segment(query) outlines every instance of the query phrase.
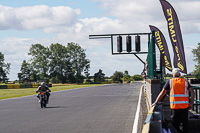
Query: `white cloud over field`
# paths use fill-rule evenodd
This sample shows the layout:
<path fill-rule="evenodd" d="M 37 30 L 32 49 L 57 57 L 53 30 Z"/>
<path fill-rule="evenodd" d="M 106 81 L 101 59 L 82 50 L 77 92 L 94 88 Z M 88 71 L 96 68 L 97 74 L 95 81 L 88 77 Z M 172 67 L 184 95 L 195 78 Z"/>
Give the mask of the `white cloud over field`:
<path fill-rule="evenodd" d="M 75 9 L 75 10 L 69 7 L 65 6 L 49 7 L 45 5 L 41 5 L 22 7 L 15 8 L 11 7 L 7 7 L 2 5 L 0 5 L 0 29 L 3 30 L 11 29 L 22 30 L 31 30 L 41 28 L 45 28 L 57 26 L 70 26 L 74 24 L 76 20 L 78 15 L 80 14 L 80 10 L 79 9 Z"/>
<path fill-rule="evenodd" d="M 78 43 L 86 50 L 87 58 L 91 60 L 91 74 L 98 71 L 98 69 L 102 69 L 105 74 L 109 76 L 116 70 L 120 71 L 129 70 L 130 75 L 140 74 L 143 68 L 143 66 L 139 60 L 133 55 L 120 55 L 112 56 L 111 51 L 110 40 L 108 39 L 89 40 L 89 35 L 96 34 L 123 33 L 150 32 L 149 25 L 157 26 L 164 34 L 167 40 L 171 56 L 171 60 L 173 63 L 173 53 L 168 35 L 167 24 L 163 14 L 162 8 L 159 1 L 151 0 L 97 0 L 93 0 L 99 3 L 99 8 L 108 10 L 108 14 L 103 17 L 83 18 L 79 19 L 78 17 L 83 11 L 80 9 L 74 9 L 68 6 L 62 6 L 50 7 L 46 5 L 40 5 L 21 7 L 11 7 L 0 5 L 0 29 L 2 33 L 5 30 L 22 30 L 26 31 L 39 30 L 39 33 L 48 35 L 53 34 L 53 36 L 36 38 L 34 36 L 27 38 L 25 34 L 23 38 L 17 38 L 13 36 L 9 36 L 0 40 L 1 46 L 1 52 L 5 55 L 6 61 L 11 63 L 11 79 L 16 79 L 16 73 L 19 72 L 22 61 L 30 58 L 27 54 L 31 44 L 40 43 L 46 46 L 50 45 L 52 43 L 60 43 L 64 45 L 70 42 Z M 190 34 L 195 34 L 197 37 L 200 33 L 200 17 L 198 14 L 200 10 L 199 6 L 200 2 L 196 0 L 186 1 L 168 0 L 172 4 L 178 15 L 180 22 L 182 33 L 185 37 Z M 187 42 L 194 42 L 185 44 L 185 50 L 188 67 L 188 72 L 192 71 L 194 64 L 192 60 L 193 56 L 191 50 L 199 43 L 187 37 Z M 142 42 L 146 50 L 146 39 L 142 39 Z M 146 59 L 146 55 L 139 55 L 142 59 Z"/>

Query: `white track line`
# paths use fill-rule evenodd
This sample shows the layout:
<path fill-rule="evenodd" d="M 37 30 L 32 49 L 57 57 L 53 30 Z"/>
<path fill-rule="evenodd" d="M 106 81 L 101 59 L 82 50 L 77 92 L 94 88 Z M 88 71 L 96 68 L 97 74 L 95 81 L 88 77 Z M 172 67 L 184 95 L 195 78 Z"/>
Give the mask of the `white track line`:
<path fill-rule="evenodd" d="M 1 99 L 0 101 L 5 101 L 9 100 L 22 99 L 27 97 L 36 96 L 38 95 L 36 94 L 32 95 L 31 95 L 18 97 L 5 99 Z"/>
<path fill-rule="evenodd" d="M 140 90 L 139 98 L 138 102 L 137 109 L 135 116 L 133 127 L 132 133 L 137 133 L 138 123 L 139 119 L 140 107 L 141 101 L 142 91 L 143 85 Z"/>

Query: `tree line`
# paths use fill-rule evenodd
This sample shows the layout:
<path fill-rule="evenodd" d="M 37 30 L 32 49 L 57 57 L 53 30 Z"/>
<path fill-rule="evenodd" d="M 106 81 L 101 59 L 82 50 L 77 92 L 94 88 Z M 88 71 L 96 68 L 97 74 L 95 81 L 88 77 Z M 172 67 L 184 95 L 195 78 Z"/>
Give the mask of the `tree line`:
<path fill-rule="evenodd" d="M 90 60 L 86 58 L 86 54 L 84 49 L 78 44 L 72 42 L 67 44 L 67 46 L 57 43 L 46 47 L 41 44 L 32 44 L 30 48 L 28 54 L 32 57 L 28 60 L 23 60 L 21 66 L 20 71 L 17 75 L 20 83 L 22 83 L 44 81 L 55 83 L 82 83 L 84 80 L 88 83 L 99 83 L 112 80 L 112 81 L 117 82 L 142 79 L 140 75 L 136 75 L 135 79 L 128 74 L 128 71 L 123 72 L 115 71 L 111 77 L 106 77 L 101 69 L 91 77 L 89 72 L 90 66 Z M 7 76 L 9 74 L 11 63 L 5 63 L 4 56 L 0 51 L 0 82 L 6 82 L 9 80 Z"/>
<path fill-rule="evenodd" d="M 5 62 L 4 54 L 0 52 L 0 82 L 4 82 L 8 81 L 8 79 L 7 75 L 8 75 L 10 71 L 10 67 L 11 63 L 5 63 L 4 60 Z"/>
<path fill-rule="evenodd" d="M 109 82 L 110 80 L 114 82 L 119 83 L 119 82 L 121 83 L 125 81 L 125 82 L 136 81 L 143 80 L 142 76 L 138 74 L 137 74 L 133 76 L 131 76 L 129 75 L 127 70 L 124 71 L 124 73 L 120 71 L 115 71 L 111 77 L 105 77 L 105 73 L 104 75 L 103 70 L 99 69 L 99 71 L 98 72 L 93 75 L 95 76 L 89 76 L 89 78 L 86 77 L 86 82 L 92 82 L 91 79 L 92 77 L 94 81 L 94 83 Z"/>
<path fill-rule="evenodd" d="M 22 82 L 38 81 L 43 80 L 50 81 L 53 83 L 82 83 L 86 78 L 86 82 L 93 82 L 98 83 L 106 81 L 106 79 L 112 79 L 112 81 L 117 82 L 127 81 L 142 80 L 141 75 L 137 75 L 131 76 L 129 75 L 127 70 L 123 72 L 115 71 L 111 77 L 105 77 L 105 75 L 101 69 L 91 77 L 89 72 L 90 66 L 90 60 L 86 58 L 85 48 L 84 50 L 79 44 L 71 42 L 67 44 L 67 46 L 57 43 L 46 47 L 41 44 L 32 44 L 27 55 L 31 56 L 30 60 L 25 60 L 22 62 L 20 71 L 18 74 L 19 81 Z M 10 72 L 11 63 L 5 63 L 4 54 L 0 52 L 0 82 L 5 82 L 9 80 L 7 76 Z M 192 52 L 194 56 L 193 60 L 198 63 L 195 66 L 195 70 L 187 75 L 182 75 L 191 77 L 200 78 L 200 43 L 198 43 L 197 48 L 193 49 Z M 166 75 L 170 76 L 172 75 L 167 73 Z"/>
<path fill-rule="evenodd" d="M 68 43 L 67 46 L 58 43 L 54 44 L 52 44 L 48 47 L 46 47 L 41 44 L 34 44 L 30 47 L 28 55 L 30 55 L 31 59 L 27 61 L 25 59 L 22 63 L 20 71 L 18 74 L 19 81 L 24 82 L 46 80 L 47 82 L 49 81 L 53 83 L 83 83 L 84 79 L 86 79 L 86 82 L 89 83 L 93 82 L 94 83 L 99 83 L 107 81 L 105 75 L 101 69 L 96 73 L 95 72 L 94 76 L 90 76 L 89 70 L 90 68 L 90 60 L 86 58 L 86 54 L 84 49 L 78 44 L 71 42 L 73 43 Z M 110 78 L 114 81 L 119 82 L 131 80 L 133 80 L 130 75 L 128 75 L 128 71 L 125 71 L 125 74 L 116 71 Z M 143 78 L 139 77 L 140 81 Z M 136 78 L 134 80 L 139 80 Z"/>
<path fill-rule="evenodd" d="M 68 43 L 67 46 L 58 43 L 54 44 L 52 44 L 48 47 L 46 47 L 41 44 L 34 44 L 30 47 L 28 55 L 32 58 L 28 61 L 24 60 L 21 66 L 20 73 L 18 73 L 18 77 L 21 82 L 35 81 L 44 80 L 50 81 L 54 83 L 79 83 L 83 82 L 84 77 L 82 74 L 82 72 L 88 73 L 90 66 L 90 60 L 86 58 L 86 54 L 84 49 L 78 44 L 71 42 L 73 43 Z"/>

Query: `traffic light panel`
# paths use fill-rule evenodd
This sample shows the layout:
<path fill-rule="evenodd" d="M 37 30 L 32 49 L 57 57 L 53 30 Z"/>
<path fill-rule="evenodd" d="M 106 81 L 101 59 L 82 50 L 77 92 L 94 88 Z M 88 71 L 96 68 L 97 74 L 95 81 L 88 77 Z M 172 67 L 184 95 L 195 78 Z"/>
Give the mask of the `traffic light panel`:
<path fill-rule="evenodd" d="M 135 36 L 135 50 L 136 52 L 140 52 L 140 36 L 136 35 L 138 36 Z"/>
<path fill-rule="evenodd" d="M 131 52 L 132 51 L 131 48 L 131 36 L 127 36 L 126 39 L 127 52 Z"/>
<path fill-rule="evenodd" d="M 118 37 L 117 38 L 117 52 L 120 52 L 121 54 L 122 50 L 122 37 L 120 36 Z"/>

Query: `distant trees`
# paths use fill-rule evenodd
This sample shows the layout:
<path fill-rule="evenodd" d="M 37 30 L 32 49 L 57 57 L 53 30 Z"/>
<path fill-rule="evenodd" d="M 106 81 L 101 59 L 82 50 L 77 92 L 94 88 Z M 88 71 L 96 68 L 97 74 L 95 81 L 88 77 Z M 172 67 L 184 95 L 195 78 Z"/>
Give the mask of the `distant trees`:
<path fill-rule="evenodd" d="M 25 61 L 24 60 L 21 66 L 21 73 L 17 74 L 20 79 L 24 81 L 28 78 L 32 80 L 39 80 L 48 79 L 52 81 L 50 82 L 57 83 L 68 83 L 66 82 L 74 83 L 78 83 L 83 82 L 83 78 L 82 72 L 88 72 L 90 67 L 90 62 L 86 57 L 85 50 L 81 48 L 79 44 L 72 43 L 68 43 L 67 47 L 61 44 L 57 43 L 55 44 L 51 44 L 50 47 L 46 47 L 40 44 L 33 44 L 29 50 L 29 55 L 31 55 L 30 64 L 29 64 Z"/>
<path fill-rule="evenodd" d="M 0 82 L 4 82 L 8 81 L 7 75 L 8 75 L 10 70 L 10 66 L 11 64 L 10 63 L 6 63 L 4 62 L 5 58 L 4 60 L 4 53 L 3 55 L 0 51 Z"/>
<path fill-rule="evenodd" d="M 136 81 L 143 80 L 142 76 L 137 74 L 133 76 L 130 78 L 134 81 Z"/>
<path fill-rule="evenodd" d="M 84 72 L 86 80 L 86 83 L 91 83 L 91 79 L 90 81 L 91 77 L 89 72 L 90 66 L 89 62 L 85 67 Z M 89 60 L 88 59 L 88 61 L 89 61 Z"/>
<path fill-rule="evenodd" d="M 30 65 L 30 64 L 25 61 L 27 60 L 24 60 L 21 66 L 21 70 L 20 68 L 21 73 L 18 73 L 18 77 L 20 80 L 18 81 L 26 82 L 30 81 L 31 72 Z"/>
<path fill-rule="evenodd" d="M 49 58 L 49 70 L 50 78 L 52 82 L 64 83 L 66 82 L 70 71 L 72 71 L 71 68 L 70 60 L 70 56 L 68 51 L 66 47 L 62 45 L 57 43 L 58 44 L 51 44 L 49 50 L 50 53 Z"/>
<path fill-rule="evenodd" d="M 105 81 L 105 75 L 102 71 L 100 68 L 98 72 L 94 74 L 94 82 L 96 83 L 100 83 Z"/>
<path fill-rule="evenodd" d="M 129 75 L 127 70 L 125 70 L 123 76 L 123 81 L 130 81 L 131 76 Z"/>
<path fill-rule="evenodd" d="M 122 80 L 125 81 L 136 81 L 143 80 L 142 76 L 137 74 L 133 76 L 131 76 L 129 75 L 127 70 L 125 70 L 123 74 L 123 72 L 115 71 L 111 77 L 111 79 L 115 82 L 122 82 Z"/>
<path fill-rule="evenodd" d="M 48 77 L 49 63 L 49 54 L 50 56 L 49 48 L 47 47 L 42 46 L 44 45 L 38 44 L 32 44 L 31 49 L 30 47 L 28 55 L 31 55 L 32 57 L 30 61 L 32 66 L 33 66 L 34 70 L 36 70 L 39 75 L 40 73 L 40 78 L 42 78 L 43 79 Z"/>
<path fill-rule="evenodd" d="M 81 73 L 85 70 L 83 69 L 89 69 L 90 61 L 87 59 L 86 58 L 85 50 L 80 47 L 80 45 L 73 43 L 68 43 L 67 48 L 68 51 L 70 56 L 70 60 L 72 71 L 74 75 L 73 76 L 75 77 L 75 81 L 78 83 L 83 82 L 84 77 L 83 76 Z"/>
<path fill-rule="evenodd" d="M 90 60 L 86 58 L 86 54 L 84 49 L 78 44 L 71 42 L 73 43 L 68 43 L 67 46 L 58 43 L 54 44 L 52 44 L 48 47 L 46 47 L 41 44 L 32 44 L 30 48 L 28 53 L 31 57 L 32 58 L 28 61 L 24 60 L 21 65 L 20 73 L 18 73 L 18 77 L 21 82 L 37 81 L 40 80 L 50 81 L 53 83 L 82 83 L 85 77 L 87 83 L 92 82 L 89 78 L 93 77 L 95 83 L 100 83 L 105 81 L 105 75 L 101 69 L 96 73 L 95 72 L 94 76 L 88 76 L 90 75 L 89 71 L 90 67 Z M 125 70 L 124 73 L 119 71 L 115 71 L 111 77 L 111 78 L 114 82 L 118 82 L 134 80 L 142 80 L 143 78 L 139 75 L 130 76 L 127 70 Z M 9 64 L 7 64 L 7 68 L 9 68 Z M 85 76 L 82 75 L 84 72 Z"/>
<path fill-rule="evenodd" d="M 122 82 L 123 74 L 123 72 L 115 71 L 111 77 L 111 78 L 114 82 L 117 81 Z"/>
<path fill-rule="evenodd" d="M 194 61 L 198 63 L 195 65 L 195 71 L 194 69 L 193 73 L 196 78 L 200 78 L 200 44 L 199 42 L 197 48 L 192 50 L 192 52 L 194 56 L 193 62 Z"/>

